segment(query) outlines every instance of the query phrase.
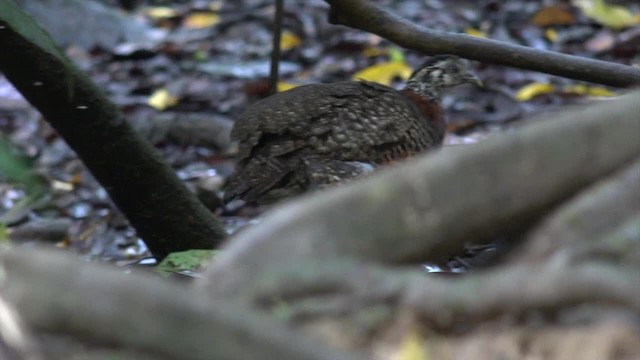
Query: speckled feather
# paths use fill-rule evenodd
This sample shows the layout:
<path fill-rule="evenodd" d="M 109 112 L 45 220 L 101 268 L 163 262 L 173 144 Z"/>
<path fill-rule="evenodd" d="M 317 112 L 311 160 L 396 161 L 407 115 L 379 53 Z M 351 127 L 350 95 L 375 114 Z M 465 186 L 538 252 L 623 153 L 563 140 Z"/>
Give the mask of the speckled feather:
<path fill-rule="evenodd" d="M 385 162 L 384 157 L 379 151 L 380 147 L 391 147 L 404 144 L 414 144 L 415 152 L 442 141 L 442 134 L 433 134 L 433 127 L 424 122 L 414 121 L 422 115 L 417 106 L 395 89 L 374 83 L 362 81 L 352 81 L 326 84 L 315 84 L 302 86 L 263 100 L 250 107 L 234 127 L 231 138 L 239 141 L 239 157 L 240 161 L 250 158 L 252 152 L 268 150 L 270 156 L 280 156 L 305 147 L 319 154 L 325 154 L 328 158 L 345 160 Z"/>
<path fill-rule="evenodd" d="M 445 133 L 445 125 L 439 101 L 439 91 L 443 88 L 470 81 L 465 77 L 467 70 L 457 57 L 435 57 L 414 73 L 404 90 L 398 90 L 382 85 L 365 81 L 354 81 L 301 86 L 265 99 L 251 106 L 236 123 L 231 137 L 239 142 L 239 155 L 236 173 L 230 178 L 225 193 L 225 201 L 239 198 L 252 202 L 264 203 L 286 196 L 361 175 L 365 171 L 361 164 L 371 164 L 371 167 L 405 158 L 441 144 Z M 436 63 L 449 67 L 430 67 Z M 460 76 L 450 78 L 452 72 Z"/>
<path fill-rule="evenodd" d="M 271 188 L 297 166 L 296 159 L 290 159 L 290 155 L 314 157 L 348 161 L 359 161 L 380 164 L 403 158 L 440 144 L 444 134 L 442 126 L 435 127 L 429 123 L 443 122 L 441 114 L 433 111 L 436 118 L 425 118 L 419 107 L 400 92 L 389 87 L 365 81 L 316 84 L 302 86 L 263 100 L 250 107 L 233 128 L 232 139 L 239 141 L 239 171 L 230 179 L 224 198 L 235 197 L 246 193 L 245 199 L 253 199 Z M 415 121 L 420 117 L 424 121 Z"/>

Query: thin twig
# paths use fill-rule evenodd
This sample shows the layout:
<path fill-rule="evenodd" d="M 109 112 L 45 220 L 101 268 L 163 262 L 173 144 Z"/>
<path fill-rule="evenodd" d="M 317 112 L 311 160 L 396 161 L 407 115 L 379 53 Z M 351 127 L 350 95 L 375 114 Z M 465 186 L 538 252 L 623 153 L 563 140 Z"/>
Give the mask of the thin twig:
<path fill-rule="evenodd" d="M 283 0 L 275 0 L 275 13 L 273 29 L 273 35 L 271 59 L 270 84 L 270 94 L 275 94 L 277 91 L 277 86 L 279 75 L 279 65 L 281 54 L 280 44 L 281 40 L 283 17 Z"/>

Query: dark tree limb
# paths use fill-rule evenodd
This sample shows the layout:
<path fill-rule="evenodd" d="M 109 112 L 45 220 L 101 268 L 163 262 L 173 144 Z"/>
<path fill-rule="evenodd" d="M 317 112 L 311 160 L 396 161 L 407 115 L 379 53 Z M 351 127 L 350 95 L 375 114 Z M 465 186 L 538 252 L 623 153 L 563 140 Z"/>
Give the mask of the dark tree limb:
<path fill-rule="evenodd" d="M 626 87 L 640 85 L 640 70 L 629 66 L 543 50 L 460 34 L 436 31 L 422 27 L 388 12 L 368 0 L 325 0 L 331 7 L 329 17 L 331 23 L 344 25 L 379 35 L 401 46 L 433 55 L 440 54 L 454 54 L 465 58 L 546 73 L 568 78 L 619 87 Z"/>
<path fill-rule="evenodd" d="M 438 153 L 430 153 L 344 186 L 311 195 L 272 210 L 261 223 L 239 233 L 210 267 L 207 274 L 211 290 L 233 296 L 253 282 L 261 281 L 261 274 L 274 264 L 323 258 L 345 257 L 385 263 L 398 263 L 414 261 L 439 261 L 462 251 L 466 242 L 487 240 L 521 232 L 556 205 L 568 199 L 579 190 L 629 163 L 640 155 L 638 132 L 640 128 L 640 92 L 634 92 L 618 99 L 567 110 L 553 115 L 545 114 L 546 121 L 532 121 L 518 130 L 471 146 L 447 148 Z"/>
<path fill-rule="evenodd" d="M 0 49 L 0 70 L 35 108 L 39 110 L 76 153 L 107 191 L 114 202 L 126 216 L 155 256 L 161 259 L 171 252 L 192 249 L 211 249 L 226 236 L 224 229 L 212 215 L 180 181 L 172 170 L 149 143 L 136 133 L 117 108 L 95 86 L 88 77 L 68 62 L 51 55 L 25 39 L 7 23 L 0 21 Z"/>
<path fill-rule="evenodd" d="M 142 273 L 124 274 L 121 270 L 98 264 L 88 264 L 64 252 L 36 249 L 27 252 L 16 250 L 0 252 L 0 293 L 14 305 L 27 324 L 36 331 L 71 336 L 91 344 L 112 344 L 118 347 L 142 351 L 173 359 L 224 359 L 235 360 L 254 359 L 277 360 L 285 359 L 308 360 L 363 360 L 360 356 L 331 349 L 285 328 L 282 324 L 264 314 L 222 300 L 213 302 L 205 296 L 199 296 L 190 288 L 180 283 L 168 282 L 160 277 Z"/>

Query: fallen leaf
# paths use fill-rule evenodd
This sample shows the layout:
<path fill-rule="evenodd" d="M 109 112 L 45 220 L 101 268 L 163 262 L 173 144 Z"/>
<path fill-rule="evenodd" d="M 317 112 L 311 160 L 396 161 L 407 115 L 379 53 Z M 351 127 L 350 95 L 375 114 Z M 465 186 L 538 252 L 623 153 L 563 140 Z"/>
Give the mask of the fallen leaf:
<path fill-rule="evenodd" d="M 284 51 L 290 50 L 299 46 L 302 42 L 299 36 L 298 36 L 292 32 L 287 30 L 286 30 L 281 33 L 280 48 L 283 52 Z"/>
<path fill-rule="evenodd" d="M 555 86 L 551 84 L 547 83 L 532 83 L 523 87 L 515 93 L 515 99 L 521 102 L 528 101 L 538 96 L 555 92 Z"/>
<path fill-rule="evenodd" d="M 635 25 L 639 23 L 638 18 L 638 14 L 632 14 L 628 9 L 623 6 L 607 4 L 604 0 L 573 0 L 573 4 L 577 7 L 580 8 L 585 15 L 599 23 L 614 29 L 619 29 Z"/>
<path fill-rule="evenodd" d="M 172 8 L 168 7 L 150 7 L 145 9 L 144 13 L 150 18 L 156 20 L 165 19 L 177 16 L 178 15 L 176 11 Z"/>
<path fill-rule="evenodd" d="M 469 27 L 465 29 L 465 33 L 471 36 L 483 38 L 487 38 L 488 37 L 487 33 L 480 30 L 472 27 Z"/>
<path fill-rule="evenodd" d="M 187 16 L 183 21 L 183 25 L 187 28 L 196 29 L 201 29 L 213 26 L 220 22 L 220 16 L 215 13 L 211 12 L 197 12 Z"/>
<path fill-rule="evenodd" d="M 408 79 L 412 72 L 412 68 L 404 62 L 394 61 L 387 62 L 374 65 L 359 71 L 352 76 L 354 80 L 360 79 L 379 83 L 385 85 L 390 85 L 395 78 L 400 78 L 404 80 Z"/>
<path fill-rule="evenodd" d="M 395 62 L 405 62 L 405 56 L 404 51 L 400 48 L 396 47 L 392 47 L 388 49 L 388 52 L 390 61 Z"/>
<path fill-rule="evenodd" d="M 284 81 L 279 81 L 277 84 L 277 91 L 279 92 L 283 92 L 294 88 L 301 85 L 293 83 L 292 83 Z"/>
<path fill-rule="evenodd" d="M 173 96 L 165 89 L 158 89 L 150 96 L 147 102 L 150 106 L 160 111 L 163 111 L 168 108 L 177 104 L 179 99 Z"/>
<path fill-rule="evenodd" d="M 542 27 L 550 26 L 555 25 L 570 25 L 575 23 L 575 16 L 571 12 L 564 8 L 559 6 L 549 6 L 542 9 L 536 12 L 532 18 L 531 22 L 535 25 Z"/>
<path fill-rule="evenodd" d="M 592 96 L 609 97 L 614 96 L 617 94 L 604 87 L 596 86 L 589 86 L 582 84 L 577 84 L 570 86 L 564 87 L 562 90 L 564 93 L 582 95 Z"/>
<path fill-rule="evenodd" d="M 179 252 L 175 252 L 171 253 L 156 266 L 154 270 L 164 276 L 168 276 L 172 273 L 180 273 L 185 271 L 196 272 L 201 272 L 219 251 L 217 250 L 194 250 L 196 249 Z"/>
<path fill-rule="evenodd" d="M 556 30 L 552 28 L 548 28 L 545 32 L 545 36 L 549 41 L 553 42 L 557 42 L 559 37 L 557 31 L 554 31 Z"/>

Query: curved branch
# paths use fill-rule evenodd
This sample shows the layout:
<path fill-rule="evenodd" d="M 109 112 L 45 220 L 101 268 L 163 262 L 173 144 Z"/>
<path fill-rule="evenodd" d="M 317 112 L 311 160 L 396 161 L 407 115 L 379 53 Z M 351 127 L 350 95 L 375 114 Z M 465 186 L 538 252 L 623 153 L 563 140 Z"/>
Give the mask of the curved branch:
<path fill-rule="evenodd" d="M 619 87 L 627 87 L 640 84 L 640 70 L 629 66 L 543 50 L 460 34 L 442 32 L 424 28 L 390 13 L 366 0 L 325 0 L 331 7 L 329 18 L 331 23 L 344 25 L 376 34 L 406 48 L 417 50 L 429 54 L 454 54 L 465 58 L 546 73 L 568 78 Z"/>
<path fill-rule="evenodd" d="M 539 310 L 555 311 L 587 303 L 620 306 L 635 312 L 640 311 L 640 275 L 635 267 L 622 268 L 615 265 L 593 263 L 561 267 L 545 262 L 530 266 L 510 265 L 486 272 L 471 274 L 461 278 L 443 278 L 412 270 L 394 270 L 374 265 L 351 261 L 331 260 L 284 266 L 276 269 L 265 277 L 263 282 L 253 289 L 249 299 L 265 307 L 287 303 L 294 317 L 312 314 L 322 317 L 324 311 L 333 309 L 326 306 L 329 298 L 342 299 L 337 306 L 348 304 L 341 311 L 352 312 L 376 304 L 394 307 L 389 313 L 397 313 L 404 308 L 409 308 L 419 313 L 422 320 L 440 329 L 450 329 L 462 321 L 467 327 L 472 322 L 478 322 L 502 315 L 517 315 Z M 318 298 L 322 306 L 315 309 L 308 306 L 313 298 Z"/>
<path fill-rule="evenodd" d="M 640 157 L 633 164 L 608 178 L 589 187 L 548 215 L 536 228 L 529 232 L 521 247 L 513 252 L 510 256 L 511 263 L 538 263 L 546 259 L 555 259 L 562 262 L 573 263 L 595 258 L 608 260 L 615 259 L 618 264 L 640 264 L 640 190 Z"/>

